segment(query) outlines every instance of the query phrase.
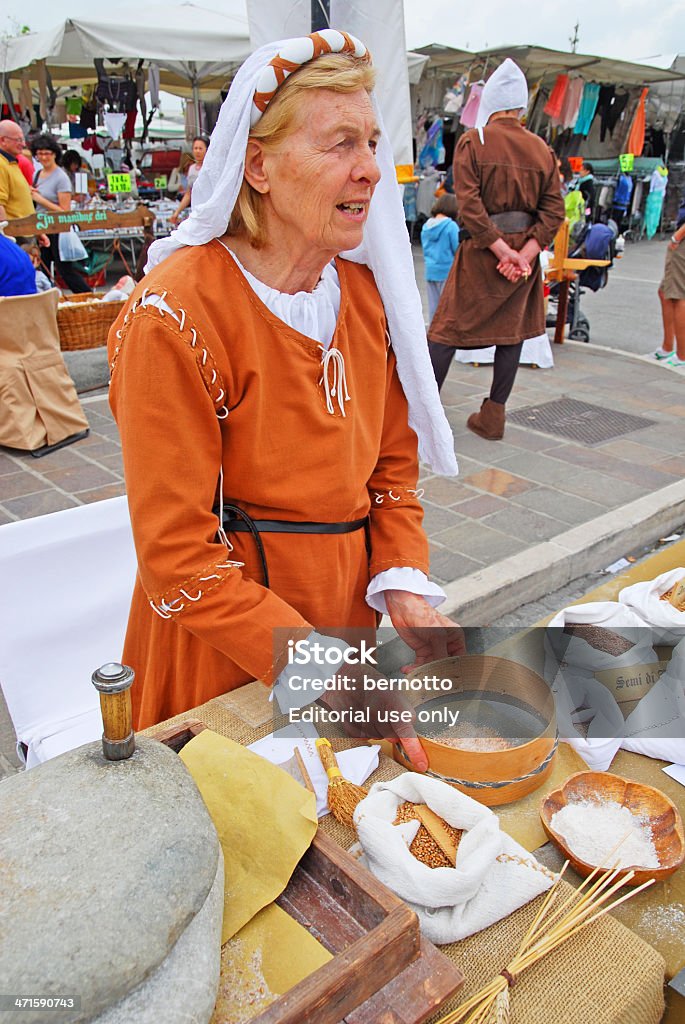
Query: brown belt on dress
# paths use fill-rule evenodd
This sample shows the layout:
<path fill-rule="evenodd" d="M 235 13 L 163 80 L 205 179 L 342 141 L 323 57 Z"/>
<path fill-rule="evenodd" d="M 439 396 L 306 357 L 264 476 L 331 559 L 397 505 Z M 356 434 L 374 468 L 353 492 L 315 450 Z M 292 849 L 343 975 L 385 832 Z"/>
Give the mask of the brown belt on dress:
<path fill-rule="evenodd" d="M 524 211 L 504 211 L 500 213 L 489 214 L 490 219 L 497 229 L 506 234 L 511 234 L 526 230 L 534 224 L 536 218 L 532 215 Z M 460 226 L 460 241 L 464 241 L 470 239 L 472 235 L 467 229 Z"/>

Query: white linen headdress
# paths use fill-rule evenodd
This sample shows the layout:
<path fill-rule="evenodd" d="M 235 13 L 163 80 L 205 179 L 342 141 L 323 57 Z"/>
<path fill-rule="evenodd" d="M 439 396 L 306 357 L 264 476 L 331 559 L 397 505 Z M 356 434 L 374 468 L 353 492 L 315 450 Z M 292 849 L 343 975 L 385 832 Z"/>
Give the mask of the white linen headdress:
<path fill-rule="evenodd" d="M 490 116 L 494 113 L 505 110 L 526 109 L 528 104 L 528 89 L 525 76 L 517 64 L 511 58 L 506 58 L 502 64 L 490 75 L 483 89 L 475 124 L 475 129 L 480 129 L 486 125 Z"/>
<path fill-rule="evenodd" d="M 401 195 L 397 184 L 391 145 L 383 132 L 376 153 L 381 176 L 371 203 L 362 244 L 354 250 L 340 254 L 343 258 L 370 266 L 385 307 L 391 342 L 397 361 L 398 373 L 409 405 L 409 424 L 418 436 L 420 458 L 436 473 L 455 476 L 458 472 L 452 432 L 441 404 L 428 352 L 421 301 L 415 278 L 411 246 L 407 232 Z M 307 59 L 308 47 L 313 51 L 311 37 L 270 43 L 255 51 L 240 68 L 223 103 L 202 168 L 192 190 L 192 212 L 173 234 L 150 245 L 146 272 L 182 246 L 204 244 L 225 233 L 242 183 L 247 142 L 251 124 L 256 121 L 255 100 L 264 93 L 265 70 L 277 54 L 298 64 Z M 351 38 L 360 57 L 367 51 L 361 42 L 332 29 L 318 32 L 333 52 L 341 52 Z M 383 128 L 379 107 L 372 95 L 374 110 L 381 132 Z M 281 59 L 277 63 L 284 80 L 288 73 Z"/>

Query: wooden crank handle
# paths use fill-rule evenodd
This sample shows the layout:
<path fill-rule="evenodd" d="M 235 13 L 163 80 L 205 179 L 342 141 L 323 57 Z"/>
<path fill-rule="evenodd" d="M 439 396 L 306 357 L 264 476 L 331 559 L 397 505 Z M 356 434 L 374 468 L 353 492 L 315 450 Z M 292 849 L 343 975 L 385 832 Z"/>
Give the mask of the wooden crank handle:
<path fill-rule="evenodd" d="M 121 760 L 129 758 L 135 750 L 135 737 L 132 724 L 132 712 L 130 688 L 135 678 L 133 670 L 118 663 L 105 663 L 91 675 L 93 684 L 100 694 L 100 703 L 103 722 L 102 746 L 104 755 L 107 760 Z"/>

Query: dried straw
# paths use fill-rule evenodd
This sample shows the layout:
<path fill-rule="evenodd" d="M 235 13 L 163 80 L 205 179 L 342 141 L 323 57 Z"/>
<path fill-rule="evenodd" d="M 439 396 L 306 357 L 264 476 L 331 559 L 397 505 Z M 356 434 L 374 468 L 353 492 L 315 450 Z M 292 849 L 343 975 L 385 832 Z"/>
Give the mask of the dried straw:
<path fill-rule="evenodd" d="M 520 974 L 581 930 L 652 884 L 653 878 L 613 900 L 615 893 L 634 876 L 633 870 L 627 873 L 617 868 L 606 869 L 596 868 L 570 896 L 558 903 L 560 881 L 568 865 L 566 861 L 553 885 L 546 895 L 515 956 L 502 972 L 477 993 L 455 1010 L 440 1018 L 437 1024 L 456 1024 L 463 1021 L 467 1024 L 506 1024 L 509 1019 L 509 990 Z M 625 838 L 608 855 L 612 857 Z"/>

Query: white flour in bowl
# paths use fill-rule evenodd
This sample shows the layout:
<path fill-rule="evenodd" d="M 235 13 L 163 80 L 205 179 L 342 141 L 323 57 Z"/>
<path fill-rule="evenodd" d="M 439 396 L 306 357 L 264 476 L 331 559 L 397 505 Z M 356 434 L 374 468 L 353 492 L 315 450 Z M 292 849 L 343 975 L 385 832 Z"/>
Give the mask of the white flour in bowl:
<path fill-rule="evenodd" d="M 632 814 L 628 808 L 613 801 L 580 801 L 566 805 L 553 815 L 550 823 L 576 857 L 592 866 L 658 868 L 660 864 L 649 826 L 645 820 Z"/>

